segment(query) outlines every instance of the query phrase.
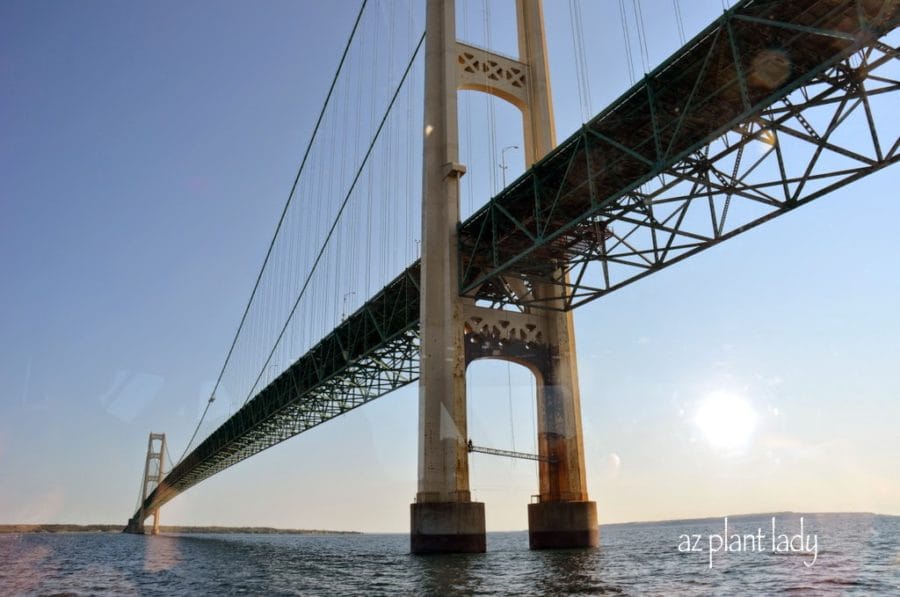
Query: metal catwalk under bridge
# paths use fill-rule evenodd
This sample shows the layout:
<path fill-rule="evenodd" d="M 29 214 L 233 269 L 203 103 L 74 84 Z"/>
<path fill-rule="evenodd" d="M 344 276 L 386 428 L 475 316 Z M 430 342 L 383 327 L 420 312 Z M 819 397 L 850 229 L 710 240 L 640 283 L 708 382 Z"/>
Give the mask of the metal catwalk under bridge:
<path fill-rule="evenodd" d="M 483 305 L 512 308 L 537 307 L 557 297 L 533 295 L 534 281 L 554 284 L 566 310 L 577 307 L 896 162 L 900 143 L 892 117 L 874 117 L 870 102 L 887 93 L 898 102 L 898 49 L 880 41 L 897 26 L 898 0 L 744 0 L 734 6 L 459 226 L 461 292 Z M 269 447 L 418 379 L 419 265 L 415 262 L 261 391 L 179 462 L 142 504 L 147 514 L 198 482 Z M 849 136 L 838 134 L 855 115 L 861 115 L 865 134 Z M 762 141 L 769 147 L 762 157 L 744 149 Z M 807 147 L 807 151 L 786 154 L 788 145 Z"/>

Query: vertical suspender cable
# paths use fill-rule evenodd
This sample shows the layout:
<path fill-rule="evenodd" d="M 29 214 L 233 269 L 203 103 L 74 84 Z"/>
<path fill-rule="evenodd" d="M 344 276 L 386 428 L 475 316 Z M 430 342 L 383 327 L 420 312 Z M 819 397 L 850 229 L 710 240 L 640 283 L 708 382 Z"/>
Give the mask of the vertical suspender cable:
<path fill-rule="evenodd" d="M 472 150 L 472 98 L 470 92 L 463 95 L 464 100 L 465 132 L 465 148 L 466 154 L 463 158 L 463 163 L 471 162 Z M 474 190 L 471 178 L 471 177 L 463 177 L 461 181 L 466 188 L 467 202 L 467 211 L 466 215 L 474 213 Z M 468 2 L 463 2 L 462 14 L 463 16 L 463 39 L 468 40 L 469 27 Z"/>
<path fill-rule="evenodd" d="M 625 7 L 624 0 L 619 0 L 620 18 L 623 33 L 624 45 L 628 69 L 628 74 L 630 82 L 633 85 L 635 81 L 634 70 L 634 63 L 632 54 L 630 37 L 628 25 L 627 13 Z"/>
<path fill-rule="evenodd" d="M 686 38 L 682 14 L 679 0 L 673 0 L 673 4 L 679 36 L 680 41 L 683 46 L 686 42 Z"/>
<path fill-rule="evenodd" d="M 579 0 L 569 0 L 569 11 L 572 33 L 573 50 L 576 60 L 576 75 L 582 114 L 582 123 L 586 122 L 591 116 L 591 106 L 590 89 L 582 23 L 581 5 Z"/>
<path fill-rule="evenodd" d="M 425 38 L 425 33 L 423 32 L 398 85 L 394 92 L 370 144 L 357 171 L 349 189 L 341 203 L 337 213 L 319 250 L 317 256 L 296 300 L 257 378 L 244 400 L 244 405 L 250 400 L 285 331 L 309 285 L 310 281 L 318 266 L 332 236 L 339 223 L 351 196 L 371 155 L 375 145 L 412 67 Z"/>
<path fill-rule="evenodd" d="M 490 134 L 489 139 L 490 169 L 489 167 L 490 192 L 492 196 L 498 192 L 496 170 L 497 164 L 496 119 L 494 97 L 489 94 L 485 94 L 488 124 Z M 483 25 L 486 47 L 491 48 L 490 19 L 490 4 L 488 0 L 484 0 L 483 7 Z M 485 86 L 492 87 L 488 77 L 488 72 L 483 72 Z"/>
<path fill-rule="evenodd" d="M 649 72 L 650 68 L 650 64 L 642 11 L 640 3 L 640 0 L 632 0 L 640 48 L 643 68 L 645 74 Z"/>
<path fill-rule="evenodd" d="M 327 94 L 308 143 L 284 207 L 280 216 L 274 233 L 245 309 L 209 399 L 198 423 L 184 451 L 179 459 L 180 464 L 193 442 L 212 403 L 215 399 L 215 394 L 221 382 L 234 350 L 261 281 L 286 214 L 291 202 L 315 140 L 321 123 L 359 25 L 368 0 L 362 0 L 360 7 Z"/>
<path fill-rule="evenodd" d="M 515 431 L 513 413 L 513 402 L 511 376 L 511 364 L 507 361 L 506 363 L 507 369 L 508 401 L 509 405 L 510 427 L 512 450 L 516 451 L 515 438 Z"/>

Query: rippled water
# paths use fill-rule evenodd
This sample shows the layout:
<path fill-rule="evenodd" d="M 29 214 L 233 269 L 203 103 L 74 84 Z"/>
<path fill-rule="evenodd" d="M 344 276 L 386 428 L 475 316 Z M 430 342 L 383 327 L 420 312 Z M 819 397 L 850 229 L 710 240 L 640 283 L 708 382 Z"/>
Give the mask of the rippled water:
<path fill-rule="evenodd" d="M 764 538 L 762 551 L 714 552 L 713 567 L 709 568 L 708 536 L 723 533 L 723 519 L 602 526 L 600 549 L 529 552 L 526 533 L 489 533 L 487 554 L 421 557 L 409 555 L 407 535 L 192 535 L 147 537 L 119 534 L 17 535 L 0 536 L 0 594 L 56 593 L 95 594 L 378 594 L 705 594 L 746 593 L 900 594 L 900 518 L 866 515 L 805 515 L 804 533 L 817 538 L 818 556 L 810 567 L 811 554 L 778 554 L 771 551 L 769 537 Z M 729 521 L 732 532 L 772 534 L 770 515 Z M 776 515 L 777 533 L 796 534 L 799 530 L 799 515 Z M 677 545 L 682 534 L 702 536 L 697 546 L 704 551 L 680 553 Z"/>

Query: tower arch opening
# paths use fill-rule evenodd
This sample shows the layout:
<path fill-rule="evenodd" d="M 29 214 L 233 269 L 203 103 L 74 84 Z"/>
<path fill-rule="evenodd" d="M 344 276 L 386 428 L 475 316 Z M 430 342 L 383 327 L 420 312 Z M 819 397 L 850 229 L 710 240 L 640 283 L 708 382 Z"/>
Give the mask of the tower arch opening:
<path fill-rule="evenodd" d="M 537 388 L 541 375 L 527 364 L 512 357 L 482 357 L 470 363 L 467 368 L 467 415 L 470 441 L 476 446 L 505 451 L 533 455 L 538 455 L 538 443 L 536 413 Z M 504 531 L 527 529 L 527 511 L 522 504 L 532 500 L 539 490 L 539 461 L 471 452 L 469 456 L 470 464 L 470 486 L 475 500 L 485 503 L 486 527 L 487 531 Z"/>
<path fill-rule="evenodd" d="M 466 167 L 466 174 L 460 180 L 460 214 L 462 219 L 466 219 L 525 171 L 524 137 L 522 130 L 522 111 L 515 106 L 495 96 L 476 90 L 458 90 L 460 160 Z"/>

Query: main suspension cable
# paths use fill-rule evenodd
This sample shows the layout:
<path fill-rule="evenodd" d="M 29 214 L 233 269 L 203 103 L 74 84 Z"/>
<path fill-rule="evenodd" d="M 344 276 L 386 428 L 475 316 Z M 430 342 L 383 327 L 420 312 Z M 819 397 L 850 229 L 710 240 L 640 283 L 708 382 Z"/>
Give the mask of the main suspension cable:
<path fill-rule="evenodd" d="M 631 47 L 627 15 L 625 7 L 624 0 L 619 0 L 620 18 L 622 28 L 624 43 L 626 58 L 628 65 L 628 75 L 631 84 L 634 84 L 635 80 L 634 71 L 634 62 Z"/>
<path fill-rule="evenodd" d="M 389 116 L 397 98 L 412 68 L 425 38 L 424 30 L 386 109 L 378 127 L 349 188 L 322 244 L 293 306 L 272 348 L 255 381 L 245 399 L 244 404 L 248 402 L 252 396 L 276 350 L 300 302 L 304 295 L 341 218 L 380 135 Z"/>
<path fill-rule="evenodd" d="M 190 448 L 212 404 L 215 400 L 215 396 L 231 358 L 253 302 L 260 285 L 261 280 L 273 251 L 274 246 L 304 170 L 313 145 L 334 91 L 367 4 L 368 0 L 362 0 L 360 7 L 325 99 L 312 132 L 286 202 L 280 216 L 266 254 L 247 303 L 221 369 L 200 419 L 193 433 L 178 462 L 182 461 Z"/>

